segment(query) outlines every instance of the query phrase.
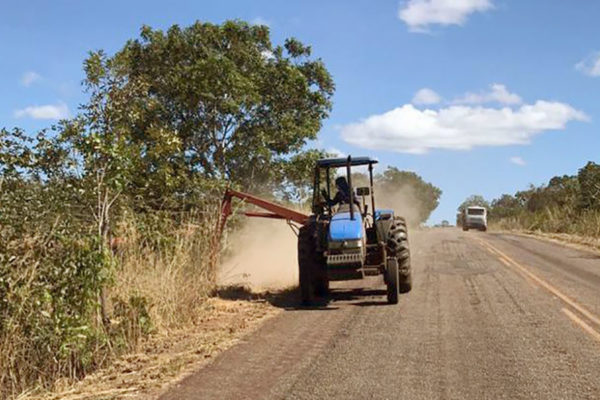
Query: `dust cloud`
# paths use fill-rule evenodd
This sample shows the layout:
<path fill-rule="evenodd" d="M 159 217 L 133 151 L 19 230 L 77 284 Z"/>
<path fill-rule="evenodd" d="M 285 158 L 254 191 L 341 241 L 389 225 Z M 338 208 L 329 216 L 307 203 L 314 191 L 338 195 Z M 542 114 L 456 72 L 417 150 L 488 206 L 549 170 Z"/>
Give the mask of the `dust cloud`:
<path fill-rule="evenodd" d="M 385 208 L 394 209 L 395 215 L 404 217 L 407 220 L 410 252 L 413 256 L 419 252 L 428 251 L 429 247 L 428 243 L 423 241 L 423 237 L 420 225 L 422 218 L 421 216 L 425 213 L 424 207 L 418 198 L 415 189 L 409 185 L 405 185 L 391 190 L 386 190 L 382 188 L 376 188 L 375 192 L 376 198 L 376 207 L 380 209 Z"/>
<path fill-rule="evenodd" d="M 409 227 L 414 228 L 419 226 L 423 212 L 421 204 L 413 187 L 409 185 L 406 185 L 392 190 L 379 187 L 375 188 L 376 207 L 379 209 L 391 209 L 395 211 L 395 215 L 404 217 L 406 220 Z"/>
<path fill-rule="evenodd" d="M 261 218 L 249 218 L 241 229 L 231 234 L 226 241 L 228 255 L 225 255 L 219 268 L 217 280 L 220 285 L 240 285 L 247 286 L 254 290 L 281 289 L 296 285 L 298 281 L 297 248 L 297 237 L 284 220 L 273 220 Z"/>

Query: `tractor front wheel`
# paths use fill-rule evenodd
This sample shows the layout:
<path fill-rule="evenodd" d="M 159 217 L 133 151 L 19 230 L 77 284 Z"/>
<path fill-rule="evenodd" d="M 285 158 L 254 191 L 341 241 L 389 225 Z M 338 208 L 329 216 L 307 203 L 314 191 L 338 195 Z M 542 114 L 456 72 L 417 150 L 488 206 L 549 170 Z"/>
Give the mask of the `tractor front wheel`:
<path fill-rule="evenodd" d="M 404 262 L 399 265 L 399 292 L 403 294 L 410 292 L 412 288 L 412 273 L 410 265 L 410 259 L 406 259 Z"/>
<path fill-rule="evenodd" d="M 385 279 L 387 287 L 387 300 L 389 304 L 397 304 L 399 295 L 398 283 L 399 279 L 398 266 L 398 261 L 395 257 L 391 257 L 387 259 L 385 274 L 386 273 Z"/>

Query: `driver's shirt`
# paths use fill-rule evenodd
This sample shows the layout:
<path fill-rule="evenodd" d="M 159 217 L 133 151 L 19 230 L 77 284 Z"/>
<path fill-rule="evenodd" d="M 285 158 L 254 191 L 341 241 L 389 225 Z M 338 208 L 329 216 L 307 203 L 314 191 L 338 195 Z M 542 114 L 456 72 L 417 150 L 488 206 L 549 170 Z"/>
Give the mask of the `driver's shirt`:
<path fill-rule="evenodd" d="M 332 200 L 329 200 L 329 206 L 334 206 L 340 204 L 349 204 L 350 202 L 350 198 L 349 193 L 343 192 L 345 191 L 338 190 L 336 194 Z M 360 204 L 356 198 L 355 196 L 354 198 L 354 203 L 360 206 Z"/>

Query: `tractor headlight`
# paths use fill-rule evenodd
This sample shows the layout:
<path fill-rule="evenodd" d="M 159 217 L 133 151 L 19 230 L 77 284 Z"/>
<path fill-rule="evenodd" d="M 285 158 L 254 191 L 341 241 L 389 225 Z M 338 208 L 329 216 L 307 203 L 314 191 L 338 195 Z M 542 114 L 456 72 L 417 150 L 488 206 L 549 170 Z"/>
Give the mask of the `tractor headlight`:
<path fill-rule="evenodd" d="M 333 241 L 329 242 L 329 249 L 331 250 L 335 250 L 352 249 L 361 248 L 363 244 L 362 240 L 358 239 L 359 240 L 353 240 Z"/>

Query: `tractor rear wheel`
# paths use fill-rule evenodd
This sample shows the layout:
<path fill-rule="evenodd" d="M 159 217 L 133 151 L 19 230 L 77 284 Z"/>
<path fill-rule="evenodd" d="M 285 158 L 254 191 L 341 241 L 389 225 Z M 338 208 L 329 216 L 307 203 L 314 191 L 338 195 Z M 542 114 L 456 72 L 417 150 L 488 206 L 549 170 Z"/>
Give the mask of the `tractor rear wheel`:
<path fill-rule="evenodd" d="M 315 294 L 321 296 L 327 295 L 329 288 L 329 283 L 324 266 L 324 257 L 317 252 L 316 239 L 316 226 L 313 224 L 308 224 L 300 228 L 298 236 L 298 252 L 299 274 L 299 282 L 301 299 L 304 304 L 309 305 L 313 302 Z"/>
<path fill-rule="evenodd" d="M 396 256 L 400 255 L 408 250 L 408 232 L 407 228 L 406 223 L 401 217 L 395 217 L 393 222 L 390 227 L 387 236 L 387 246 L 388 254 Z"/>
<path fill-rule="evenodd" d="M 397 258 L 399 276 L 398 283 L 398 288 L 400 293 L 408 293 L 412 288 L 412 272 L 410 258 L 410 252 L 408 240 L 408 231 L 406 221 L 401 217 L 395 217 L 392 225 L 388 233 L 387 247 L 388 255 Z"/>
<path fill-rule="evenodd" d="M 388 257 L 386 264 L 386 275 L 385 279 L 387 287 L 387 300 L 389 304 L 397 304 L 399 295 L 398 285 L 399 281 L 398 266 L 398 260 L 394 257 Z"/>
<path fill-rule="evenodd" d="M 314 280 L 315 288 L 315 294 L 318 296 L 324 297 L 328 295 L 329 293 L 329 280 L 326 275 L 327 274 L 322 273 L 318 270 Z"/>

